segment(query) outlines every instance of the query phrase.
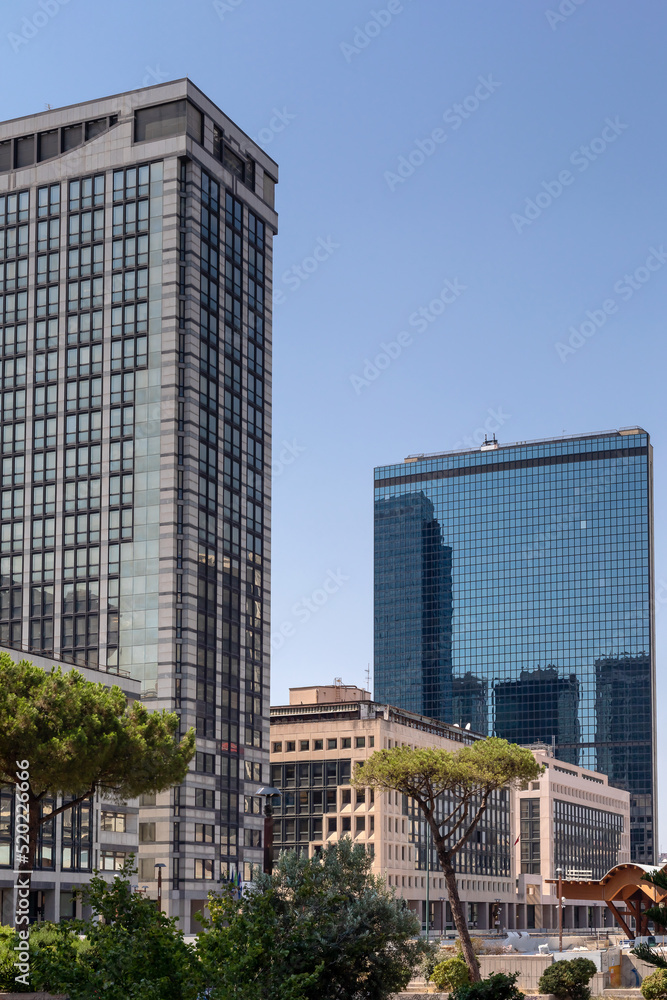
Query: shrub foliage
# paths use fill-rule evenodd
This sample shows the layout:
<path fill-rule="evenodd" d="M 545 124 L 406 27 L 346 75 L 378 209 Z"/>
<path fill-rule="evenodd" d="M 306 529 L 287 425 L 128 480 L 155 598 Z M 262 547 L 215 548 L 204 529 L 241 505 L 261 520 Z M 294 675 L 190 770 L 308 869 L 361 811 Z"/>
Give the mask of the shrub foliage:
<path fill-rule="evenodd" d="M 257 873 L 254 885 L 237 900 L 232 889 L 210 897 L 210 919 L 207 932 L 199 937 L 198 949 L 206 982 L 212 987 L 213 1000 L 341 1000 L 384 1000 L 407 985 L 416 965 L 429 948 L 419 937 L 419 924 L 414 914 L 386 888 L 381 877 L 371 874 L 371 859 L 362 847 L 345 838 L 325 850 L 319 857 L 305 858 L 288 851 L 281 855 L 271 876 Z"/>
<path fill-rule="evenodd" d="M 485 979 L 466 985 L 460 986 L 450 994 L 450 1000 L 523 1000 L 523 993 L 517 988 L 516 983 L 520 973 L 493 973 Z"/>
<path fill-rule="evenodd" d="M 555 995 L 558 1000 L 589 1000 L 591 995 L 588 983 L 598 971 L 595 963 L 583 957 L 570 960 L 557 961 L 547 968 L 539 979 L 538 986 L 541 993 L 550 993 Z"/>
<path fill-rule="evenodd" d="M 452 992 L 461 986 L 468 985 L 470 980 L 467 964 L 463 958 L 457 957 L 450 957 L 436 964 L 430 977 L 431 981 L 442 991 Z"/>
<path fill-rule="evenodd" d="M 643 980 L 640 989 L 645 1000 L 662 1000 L 667 997 L 667 968 L 659 968 L 654 972 Z"/>

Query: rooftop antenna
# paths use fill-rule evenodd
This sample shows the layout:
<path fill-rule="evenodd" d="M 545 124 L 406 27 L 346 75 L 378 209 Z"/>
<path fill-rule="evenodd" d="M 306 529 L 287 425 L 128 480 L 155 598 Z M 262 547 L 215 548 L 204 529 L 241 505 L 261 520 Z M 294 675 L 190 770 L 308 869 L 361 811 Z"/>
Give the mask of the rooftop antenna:
<path fill-rule="evenodd" d="M 366 684 L 366 690 L 370 691 L 371 690 L 370 685 L 370 663 L 367 663 L 367 667 L 365 672 Z"/>

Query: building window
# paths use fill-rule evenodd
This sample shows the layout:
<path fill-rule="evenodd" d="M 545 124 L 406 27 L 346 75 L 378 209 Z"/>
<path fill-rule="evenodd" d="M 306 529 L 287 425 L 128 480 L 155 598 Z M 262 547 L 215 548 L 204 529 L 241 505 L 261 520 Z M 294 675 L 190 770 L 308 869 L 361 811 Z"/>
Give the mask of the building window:
<path fill-rule="evenodd" d="M 140 142 L 156 140 L 170 137 L 184 133 L 186 129 L 186 99 L 170 102 L 150 108 L 138 109 L 135 118 L 135 141 Z"/>
<path fill-rule="evenodd" d="M 520 803 L 520 827 L 521 873 L 540 874 L 540 798 L 521 798 Z"/>
<path fill-rule="evenodd" d="M 344 749 L 350 749 L 351 747 L 351 738 L 349 737 L 345 737 L 341 738 L 341 748 Z"/>
<path fill-rule="evenodd" d="M 261 782 L 261 763 L 246 760 L 244 764 L 245 779 L 249 781 Z"/>
<path fill-rule="evenodd" d="M 330 750 L 337 749 L 337 739 L 333 738 L 329 738 L 328 740 L 327 738 L 327 749 Z"/>
<path fill-rule="evenodd" d="M 220 846 L 221 854 L 234 857 L 237 855 L 238 839 L 238 832 L 237 828 L 224 825 L 221 827 L 220 840 Z"/>
<path fill-rule="evenodd" d="M 213 789 L 201 788 L 195 788 L 195 807 L 200 808 L 211 809 L 215 808 L 215 793 Z"/>
<path fill-rule="evenodd" d="M 272 745 L 272 752 L 277 753 L 278 753 L 282 752 L 283 746 L 282 742 L 278 741 L 279 742 L 273 742 Z"/>
<path fill-rule="evenodd" d="M 308 751 L 310 747 L 310 741 L 308 740 L 301 740 L 299 743 L 299 747 L 300 751 Z"/>
<path fill-rule="evenodd" d="M 153 843 L 156 839 L 156 825 L 153 821 L 148 823 L 139 823 L 139 843 Z"/>
<path fill-rule="evenodd" d="M 364 748 L 366 744 L 366 740 L 365 737 L 361 737 L 357 736 L 356 738 L 355 736 L 355 748 Z"/>
<path fill-rule="evenodd" d="M 285 746 L 286 753 L 287 752 L 295 752 L 296 746 L 296 745 L 295 741 L 286 741 Z"/>
<path fill-rule="evenodd" d="M 215 774 L 215 755 L 197 751 L 195 757 L 195 768 L 196 772 Z"/>
<path fill-rule="evenodd" d="M 215 829 L 214 825 L 197 823 L 195 826 L 195 843 L 214 843 L 214 835 Z"/>
<path fill-rule="evenodd" d="M 100 824 L 101 830 L 105 832 L 126 832 L 126 813 L 108 812 L 104 811 L 101 813 Z"/>
<path fill-rule="evenodd" d="M 101 851 L 100 856 L 100 869 L 107 871 L 117 871 L 122 868 L 127 856 L 124 852 L 119 852 Z"/>
<path fill-rule="evenodd" d="M 92 862 L 92 803 L 89 799 L 66 810 L 61 816 L 62 828 L 62 870 L 90 870 Z"/>
<path fill-rule="evenodd" d="M 261 831 L 253 829 L 244 829 L 244 846 L 254 848 L 261 848 Z"/>
<path fill-rule="evenodd" d="M 324 750 L 323 749 L 323 740 L 321 739 L 317 739 L 313 741 L 313 750 L 318 751 Z"/>
<path fill-rule="evenodd" d="M 195 879 L 199 879 L 212 880 L 214 877 L 214 861 L 211 859 L 195 859 Z"/>

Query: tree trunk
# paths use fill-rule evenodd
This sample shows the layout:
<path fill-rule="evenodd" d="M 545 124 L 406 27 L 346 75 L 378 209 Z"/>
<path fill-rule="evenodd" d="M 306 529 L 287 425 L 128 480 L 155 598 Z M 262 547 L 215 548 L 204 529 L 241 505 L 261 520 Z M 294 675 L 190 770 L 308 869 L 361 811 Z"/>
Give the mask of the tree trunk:
<path fill-rule="evenodd" d="M 464 959 L 468 967 L 471 982 L 477 982 L 481 980 L 478 961 L 473 950 L 472 943 L 467 923 L 459 896 L 455 872 L 449 856 L 440 833 L 432 828 L 438 858 L 445 878 L 449 900 Z"/>

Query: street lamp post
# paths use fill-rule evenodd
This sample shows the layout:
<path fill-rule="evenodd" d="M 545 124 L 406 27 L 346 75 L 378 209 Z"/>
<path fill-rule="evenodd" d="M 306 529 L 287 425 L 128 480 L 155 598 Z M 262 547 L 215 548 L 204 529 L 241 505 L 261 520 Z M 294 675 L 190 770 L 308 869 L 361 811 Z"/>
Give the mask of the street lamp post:
<path fill-rule="evenodd" d="M 563 948 L 562 944 L 563 932 L 563 911 L 562 888 L 562 868 L 558 867 L 556 870 L 558 877 L 558 904 L 559 926 L 559 951 L 562 952 Z"/>
<path fill-rule="evenodd" d="M 264 809 L 264 840 L 263 869 L 264 873 L 271 875 L 273 864 L 273 837 L 274 827 L 273 808 L 271 802 L 272 797 L 276 795 L 281 796 L 280 789 L 269 786 L 262 786 L 256 790 L 256 794 L 266 798 Z"/>
<path fill-rule="evenodd" d="M 157 884 L 158 882 L 157 891 L 157 899 L 158 909 L 161 913 L 162 909 L 162 869 L 167 866 L 163 863 L 156 863 L 154 867 L 158 869 Z"/>
<path fill-rule="evenodd" d="M 496 896 L 495 901 L 494 916 L 494 931 L 497 924 L 500 932 L 502 927 L 500 918 L 501 906 L 501 899 Z"/>

